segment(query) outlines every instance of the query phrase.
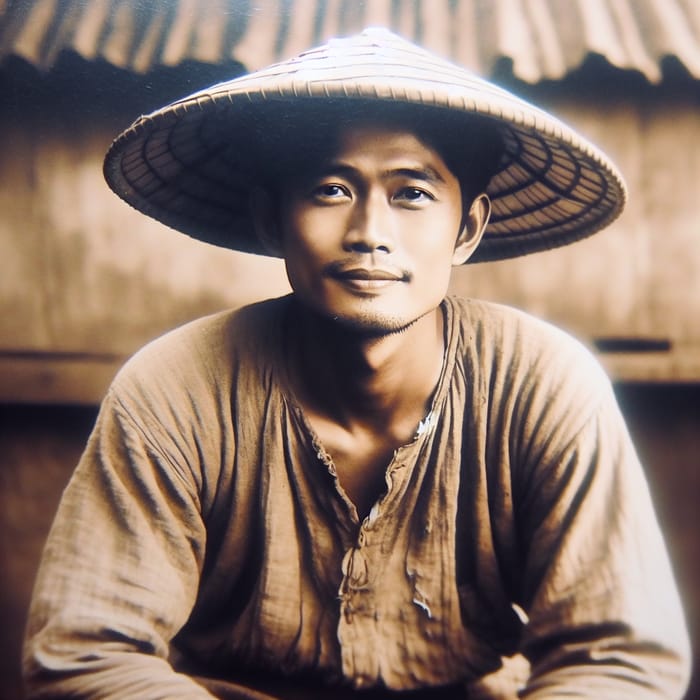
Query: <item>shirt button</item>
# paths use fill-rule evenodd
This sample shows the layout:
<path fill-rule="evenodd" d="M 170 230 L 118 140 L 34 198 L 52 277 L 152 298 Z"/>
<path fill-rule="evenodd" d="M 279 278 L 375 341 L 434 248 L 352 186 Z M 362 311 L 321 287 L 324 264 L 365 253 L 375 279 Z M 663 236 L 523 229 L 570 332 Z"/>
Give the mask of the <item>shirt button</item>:
<path fill-rule="evenodd" d="M 343 608 L 343 612 L 345 620 L 347 624 L 352 624 L 353 620 L 353 608 L 351 604 L 346 604 Z"/>

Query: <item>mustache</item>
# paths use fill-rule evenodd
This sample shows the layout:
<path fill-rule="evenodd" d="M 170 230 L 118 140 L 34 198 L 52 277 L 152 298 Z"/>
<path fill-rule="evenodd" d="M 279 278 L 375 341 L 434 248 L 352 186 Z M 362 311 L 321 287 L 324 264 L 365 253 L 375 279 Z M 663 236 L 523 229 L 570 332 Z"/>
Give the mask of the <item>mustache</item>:
<path fill-rule="evenodd" d="M 323 267 L 322 271 L 324 275 L 337 278 L 350 277 L 366 279 L 394 279 L 400 281 L 409 281 L 412 277 L 411 272 L 399 266 L 384 263 L 376 264 L 371 257 L 366 255 L 362 256 L 354 255 L 329 263 Z"/>

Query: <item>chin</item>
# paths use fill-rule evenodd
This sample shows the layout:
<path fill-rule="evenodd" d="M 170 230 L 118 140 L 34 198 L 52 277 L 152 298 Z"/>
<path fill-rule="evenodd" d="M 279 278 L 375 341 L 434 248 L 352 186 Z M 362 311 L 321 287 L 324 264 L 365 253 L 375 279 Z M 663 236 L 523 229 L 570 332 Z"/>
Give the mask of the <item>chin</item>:
<path fill-rule="evenodd" d="M 367 310 L 359 313 L 322 313 L 326 320 L 346 332 L 366 338 L 379 338 L 404 332 L 416 323 L 424 314 L 414 317 Z"/>

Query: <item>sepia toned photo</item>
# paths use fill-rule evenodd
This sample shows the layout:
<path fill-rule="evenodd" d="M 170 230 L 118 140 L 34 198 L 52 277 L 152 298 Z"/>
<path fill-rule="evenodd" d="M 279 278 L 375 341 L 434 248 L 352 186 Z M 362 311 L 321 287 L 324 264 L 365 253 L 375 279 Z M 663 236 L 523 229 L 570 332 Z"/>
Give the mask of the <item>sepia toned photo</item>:
<path fill-rule="evenodd" d="M 690 0 L 0 0 L 0 443 L 1 699 L 91 698 L 264 700 L 513 699 L 699 699 L 700 577 L 698 550 L 700 463 L 700 8 Z"/>

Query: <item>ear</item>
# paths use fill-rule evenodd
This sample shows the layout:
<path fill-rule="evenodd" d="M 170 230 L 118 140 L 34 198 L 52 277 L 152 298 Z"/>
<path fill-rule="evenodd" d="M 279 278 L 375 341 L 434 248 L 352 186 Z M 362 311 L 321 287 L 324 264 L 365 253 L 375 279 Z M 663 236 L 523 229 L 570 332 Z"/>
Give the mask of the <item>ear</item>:
<path fill-rule="evenodd" d="M 254 232 L 266 252 L 271 255 L 281 257 L 282 255 L 281 237 L 275 209 L 269 191 L 261 187 L 254 187 L 251 191 L 249 197 L 249 204 Z"/>
<path fill-rule="evenodd" d="M 452 264 L 456 266 L 465 263 L 472 255 L 480 243 L 491 213 L 491 203 L 487 193 L 482 193 L 473 200 L 468 211 L 464 217 L 461 230 L 456 241 Z"/>

